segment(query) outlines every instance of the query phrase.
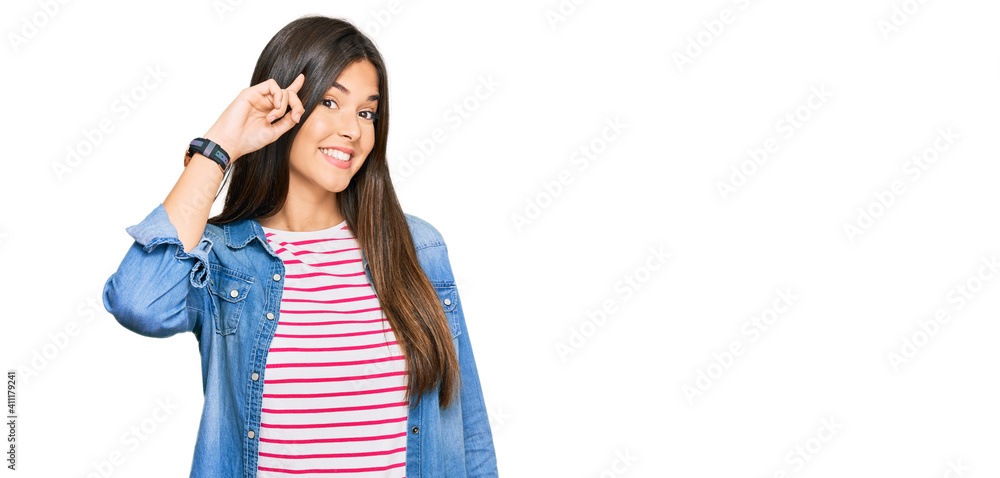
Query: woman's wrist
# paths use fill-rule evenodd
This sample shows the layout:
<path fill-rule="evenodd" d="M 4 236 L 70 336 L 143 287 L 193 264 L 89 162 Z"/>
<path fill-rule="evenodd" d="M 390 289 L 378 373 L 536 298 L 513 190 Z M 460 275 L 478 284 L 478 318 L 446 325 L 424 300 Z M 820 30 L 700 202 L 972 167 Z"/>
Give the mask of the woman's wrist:
<path fill-rule="evenodd" d="M 224 176 L 224 172 L 218 163 L 214 160 L 205 156 L 199 152 L 195 152 L 194 154 L 190 155 L 187 159 L 188 164 L 185 165 L 185 170 L 189 169 L 192 164 L 196 164 L 198 169 L 210 169 L 219 172 L 220 177 Z"/>
<path fill-rule="evenodd" d="M 211 141 L 219 145 L 226 153 L 228 155 L 230 164 L 239 157 L 242 156 L 243 153 L 236 149 L 236 142 L 231 141 L 224 135 L 209 129 L 202 137 Z"/>

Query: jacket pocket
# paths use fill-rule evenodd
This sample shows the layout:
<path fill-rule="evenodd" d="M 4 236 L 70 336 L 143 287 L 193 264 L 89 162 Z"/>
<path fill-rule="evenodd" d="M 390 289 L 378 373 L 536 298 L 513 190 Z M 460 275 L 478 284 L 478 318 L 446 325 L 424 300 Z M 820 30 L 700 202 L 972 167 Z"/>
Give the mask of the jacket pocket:
<path fill-rule="evenodd" d="M 210 264 L 209 285 L 213 307 L 212 316 L 214 320 L 216 332 L 222 335 L 235 333 L 240 322 L 253 281 L 253 276 L 216 264 Z"/>
<path fill-rule="evenodd" d="M 445 314 L 448 320 L 453 339 L 459 336 L 461 332 L 458 315 L 459 312 L 457 308 L 459 298 L 457 291 L 457 287 L 452 282 L 443 283 L 432 283 L 439 298 L 439 302 L 444 309 Z"/>

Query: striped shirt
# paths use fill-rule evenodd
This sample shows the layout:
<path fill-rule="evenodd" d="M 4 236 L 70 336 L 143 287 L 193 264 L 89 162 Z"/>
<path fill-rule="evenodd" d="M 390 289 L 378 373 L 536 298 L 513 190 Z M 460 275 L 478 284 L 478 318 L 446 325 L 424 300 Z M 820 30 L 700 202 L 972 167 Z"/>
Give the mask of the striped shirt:
<path fill-rule="evenodd" d="M 345 222 L 319 231 L 295 232 L 263 227 L 268 243 L 285 265 L 285 281 L 276 330 L 267 355 L 264 378 L 257 477 L 323 476 L 380 477 L 403 477 L 405 473 L 406 449 L 407 403 L 404 397 L 407 384 L 405 361 L 373 290 L 365 275 L 358 243 Z"/>

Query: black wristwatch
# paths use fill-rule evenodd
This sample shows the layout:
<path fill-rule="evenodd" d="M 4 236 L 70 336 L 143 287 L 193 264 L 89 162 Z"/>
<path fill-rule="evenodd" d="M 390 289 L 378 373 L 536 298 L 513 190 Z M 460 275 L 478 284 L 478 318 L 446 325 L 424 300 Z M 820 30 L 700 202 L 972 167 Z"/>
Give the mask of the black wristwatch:
<path fill-rule="evenodd" d="M 230 157 L 224 149 L 216 143 L 204 138 L 199 137 L 192 140 L 185 156 L 184 166 L 186 167 L 195 153 L 199 153 L 212 160 L 218 164 L 224 173 L 230 162 Z"/>

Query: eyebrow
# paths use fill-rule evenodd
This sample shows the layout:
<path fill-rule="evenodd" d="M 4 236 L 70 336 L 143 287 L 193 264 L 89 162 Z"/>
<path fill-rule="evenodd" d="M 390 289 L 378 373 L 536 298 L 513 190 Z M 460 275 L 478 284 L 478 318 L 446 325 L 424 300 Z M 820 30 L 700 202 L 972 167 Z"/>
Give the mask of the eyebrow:
<path fill-rule="evenodd" d="M 332 84 L 332 87 L 336 88 L 345 94 L 350 94 L 349 90 L 345 88 L 345 87 L 334 81 Z M 376 94 L 368 96 L 367 101 L 378 101 L 380 95 Z"/>

